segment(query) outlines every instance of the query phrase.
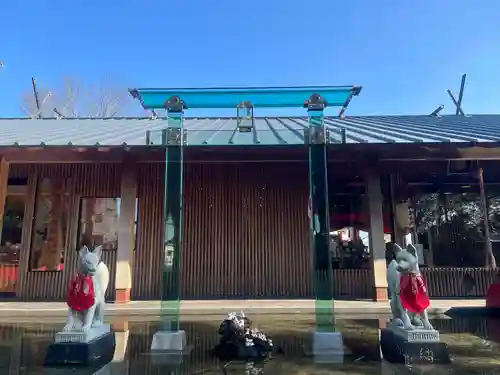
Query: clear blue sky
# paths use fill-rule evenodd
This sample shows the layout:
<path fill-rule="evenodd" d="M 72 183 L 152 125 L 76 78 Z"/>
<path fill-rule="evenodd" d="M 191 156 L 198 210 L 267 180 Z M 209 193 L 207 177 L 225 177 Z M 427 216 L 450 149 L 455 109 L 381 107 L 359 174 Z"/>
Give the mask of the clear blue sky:
<path fill-rule="evenodd" d="M 30 89 L 30 77 L 34 75 L 41 86 L 59 85 L 63 76 L 70 75 L 90 83 L 111 78 L 126 87 L 151 87 L 309 85 L 363 85 L 363 93 L 351 103 L 348 114 L 427 114 L 440 104 L 445 104 L 445 112 L 452 112 L 453 106 L 446 93 L 447 87 L 457 94 L 462 73 L 468 73 L 468 82 L 464 99 L 464 108 L 467 113 L 500 113 L 500 1 L 484 0 L 475 2 L 468 0 L 371 1 L 367 0 L 334 1 L 256 0 L 246 2 L 225 0 L 120 0 L 18 0 L 3 1 L 0 11 L 0 58 L 6 65 L 0 72 L 0 117 L 20 115 L 18 103 L 22 92 Z M 318 10 L 307 9 L 308 4 L 318 4 Z"/>

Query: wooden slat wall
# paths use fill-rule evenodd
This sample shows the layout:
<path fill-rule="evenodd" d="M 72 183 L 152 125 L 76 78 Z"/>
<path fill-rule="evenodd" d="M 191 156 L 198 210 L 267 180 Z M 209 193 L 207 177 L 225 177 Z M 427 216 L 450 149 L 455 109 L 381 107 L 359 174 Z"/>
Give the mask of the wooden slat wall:
<path fill-rule="evenodd" d="M 293 163 L 239 164 L 207 164 L 186 164 L 184 178 L 184 211 L 183 222 L 182 297 L 188 299 L 219 298 L 276 298 L 313 297 L 307 209 L 308 184 L 306 164 Z M 136 246 L 133 262 L 132 299 L 157 299 L 160 295 L 163 254 L 163 218 L 164 164 L 141 164 L 138 176 L 138 194 L 139 198 Z M 29 176 L 33 188 L 36 176 L 72 178 L 74 195 L 110 197 L 120 195 L 120 165 L 112 164 L 87 165 L 52 164 L 48 165 L 13 165 L 10 172 L 14 176 Z M 24 225 L 22 257 L 18 293 L 24 300 L 60 300 L 64 298 L 68 279 L 76 263 L 76 253 L 69 251 L 64 272 L 27 272 L 33 200 L 30 198 Z M 372 291 L 372 275 L 370 270 L 341 270 L 334 274 L 334 288 L 336 297 L 370 298 Z M 107 299 L 114 300 L 114 288 L 116 253 L 105 253 L 105 261 L 110 269 L 111 278 Z M 76 247 L 77 223 L 75 219 L 69 235 Z M 78 199 L 74 199 L 73 216 L 78 216 Z"/>
<path fill-rule="evenodd" d="M 184 298 L 241 298 L 304 297 L 312 295 L 310 267 L 307 197 L 308 185 L 307 167 L 303 164 L 201 164 L 191 165 L 186 169 L 183 237 L 184 247 L 182 272 L 184 276 L 181 288 Z"/>
<path fill-rule="evenodd" d="M 184 178 L 184 213 L 183 220 L 182 297 L 188 299 L 211 298 L 239 298 L 306 297 L 312 295 L 310 264 L 307 207 L 308 177 L 306 165 L 293 163 L 261 164 L 186 164 Z M 159 298 L 163 250 L 162 246 L 164 165 L 144 165 L 140 168 L 138 192 L 139 198 L 139 216 L 132 296 L 135 299 Z"/>
<path fill-rule="evenodd" d="M 65 299 L 68 279 L 76 266 L 76 252 L 70 249 L 76 249 L 78 212 L 78 197 L 82 196 L 101 197 L 120 197 L 120 186 L 121 166 L 117 164 L 43 164 L 31 165 L 13 164 L 11 168 L 11 177 L 29 176 L 29 185 L 28 189 L 31 196 L 27 199 L 27 206 L 23 228 L 23 241 L 21 253 L 21 267 L 17 292 L 23 300 L 32 300 L 55 301 Z M 72 222 L 69 233 L 70 245 L 66 255 L 64 272 L 28 272 L 29 254 L 31 234 L 31 227 L 34 205 L 34 183 L 37 176 L 39 177 L 71 179 L 72 183 L 73 204 L 71 210 Z M 107 264 L 110 270 L 110 282 L 106 298 L 114 299 L 116 252 L 108 252 L 103 255 L 103 259 Z"/>
<path fill-rule="evenodd" d="M 161 273 L 163 262 L 163 227 L 164 207 L 163 203 L 164 199 L 164 175 L 165 167 L 162 163 L 141 165 L 138 171 L 138 211 L 137 215 L 138 221 L 136 237 L 136 249 L 134 253 L 131 299 L 156 299 L 160 298 L 160 289 Z"/>

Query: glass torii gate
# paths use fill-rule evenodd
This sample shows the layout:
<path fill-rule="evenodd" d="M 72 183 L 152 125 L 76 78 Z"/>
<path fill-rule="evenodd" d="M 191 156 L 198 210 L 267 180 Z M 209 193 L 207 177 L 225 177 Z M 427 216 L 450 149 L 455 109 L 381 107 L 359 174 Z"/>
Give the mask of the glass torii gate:
<path fill-rule="evenodd" d="M 324 122 L 324 110 L 328 107 L 341 107 L 340 116 L 342 116 L 353 96 L 360 94 L 361 86 L 315 86 L 309 87 L 249 88 L 212 88 L 160 89 L 142 88 L 129 90 L 132 96 L 140 101 L 144 109 L 166 109 L 167 117 L 165 129 L 161 130 L 161 146 L 165 148 L 165 235 L 165 252 L 173 252 L 173 262 L 166 262 L 164 266 L 162 289 L 162 315 L 165 329 L 174 332 L 179 330 L 181 261 L 182 257 L 182 228 L 183 150 L 188 144 L 188 130 L 184 128 L 184 114 L 187 109 L 214 108 L 221 109 L 234 108 L 237 115 L 236 131 L 251 131 L 253 126 L 253 108 L 284 108 L 301 107 L 306 109 L 309 121 L 309 128 L 305 130 L 305 139 L 309 149 L 310 194 L 311 220 L 311 249 L 314 261 L 314 284 L 316 300 L 315 306 L 317 331 L 326 332 L 334 330 L 333 298 L 331 257 L 329 247 L 329 214 L 327 168 L 327 147 L 330 142 L 329 132 Z M 147 138 L 152 137 L 149 131 Z"/>

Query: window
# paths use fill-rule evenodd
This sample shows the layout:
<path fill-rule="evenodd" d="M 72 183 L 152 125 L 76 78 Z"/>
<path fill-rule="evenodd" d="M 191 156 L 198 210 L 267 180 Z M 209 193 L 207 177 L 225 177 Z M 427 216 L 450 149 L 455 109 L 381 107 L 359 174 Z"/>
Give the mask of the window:
<path fill-rule="evenodd" d="M 66 248 L 70 203 L 68 188 L 68 181 L 64 179 L 43 178 L 38 182 L 35 203 L 35 214 L 33 220 L 33 224 L 31 238 L 30 261 L 29 265 L 31 271 L 61 271 L 64 266 L 64 251 Z"/>
<path fill-rule="evenodd" d="M 118 230 L 121 198 L 82 198 L 80 203 L 79 218 L 79 247 L 85 245 L 91 248 L 102 245 L 104 250 L 117 250 L 118 246 Z"/>
<path fill-rule="evenodd" d="M 15 288 L 19 274 L 18 269 L 20 258 L 23 225 L 26 195 L 26 183 L 22 184 L 17 183 L 9 178 L 9 182 L 5 206 L 3 221 L 3 226 L 1 234 L 0 253 L 0 293 L 15 293 Z"/>
<path fill-rule="evenodd" d="M 0 249 L 0 265 L 19 265 L 20 256 L 19 251 L 20 251 L 22 235 L 22 226 L 24 217 L 25 201 L 26 197 L 23 190 L 16 194 L 9 193 L 6 198 L 5 207 L 5 212 L 3 220 L 3 225 Z"/>

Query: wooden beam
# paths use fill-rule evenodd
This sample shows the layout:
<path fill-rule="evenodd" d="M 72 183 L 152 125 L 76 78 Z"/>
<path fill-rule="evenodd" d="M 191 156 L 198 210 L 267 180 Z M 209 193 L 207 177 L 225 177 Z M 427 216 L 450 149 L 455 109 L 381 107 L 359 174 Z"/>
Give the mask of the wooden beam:
<path fill-rule="evenodd" d="M 427 161 L 450 160 L 500 160 L 500 144 L 496 142 L 486 143 L 392 144 L 333 144 L 328 146 L 328 155 L 329 161 L 342 163 L 354 161 L 364 163 L 368 159 L 376 159 L 382 161 Z M 165 163 L 165 153 L 162 147 L 134 147 L 130 148 L 118 147 L 34 147 L 30 148 L 16 147 L 6 147 L 0 149 L 3 156 L 11 163 L 120 163 L 129 160 L 139 163 Z M 227 147 L 222 146 L 218 147 L 186 147 L 185 154 L 185 163 L 242 163 L 308 162 L 307 146 L 302 145 L 289 146 Z"/>
<path fill-rule="evenodd" d="M 9 171 L 9 164 L 4 157 L 0 157 L 0 242 L 3 229 L 3 224 L 5 209 L 5 205 L 7 194 L 8 185 Z"/>
<path fill-rule="evenodd" d="M 118 221 L 118 246 L 116 262 L 116 279 L 115 283 L 116 293 L 116 303 L 125 303 L 130 302 L 130 294 L 132 286 L 132 266 L 135 244 L 135 216 L 137 193 L 137 166 L 130 163 L 124 163 L 122 168 L 121 185 L 120 213 Z"/>

